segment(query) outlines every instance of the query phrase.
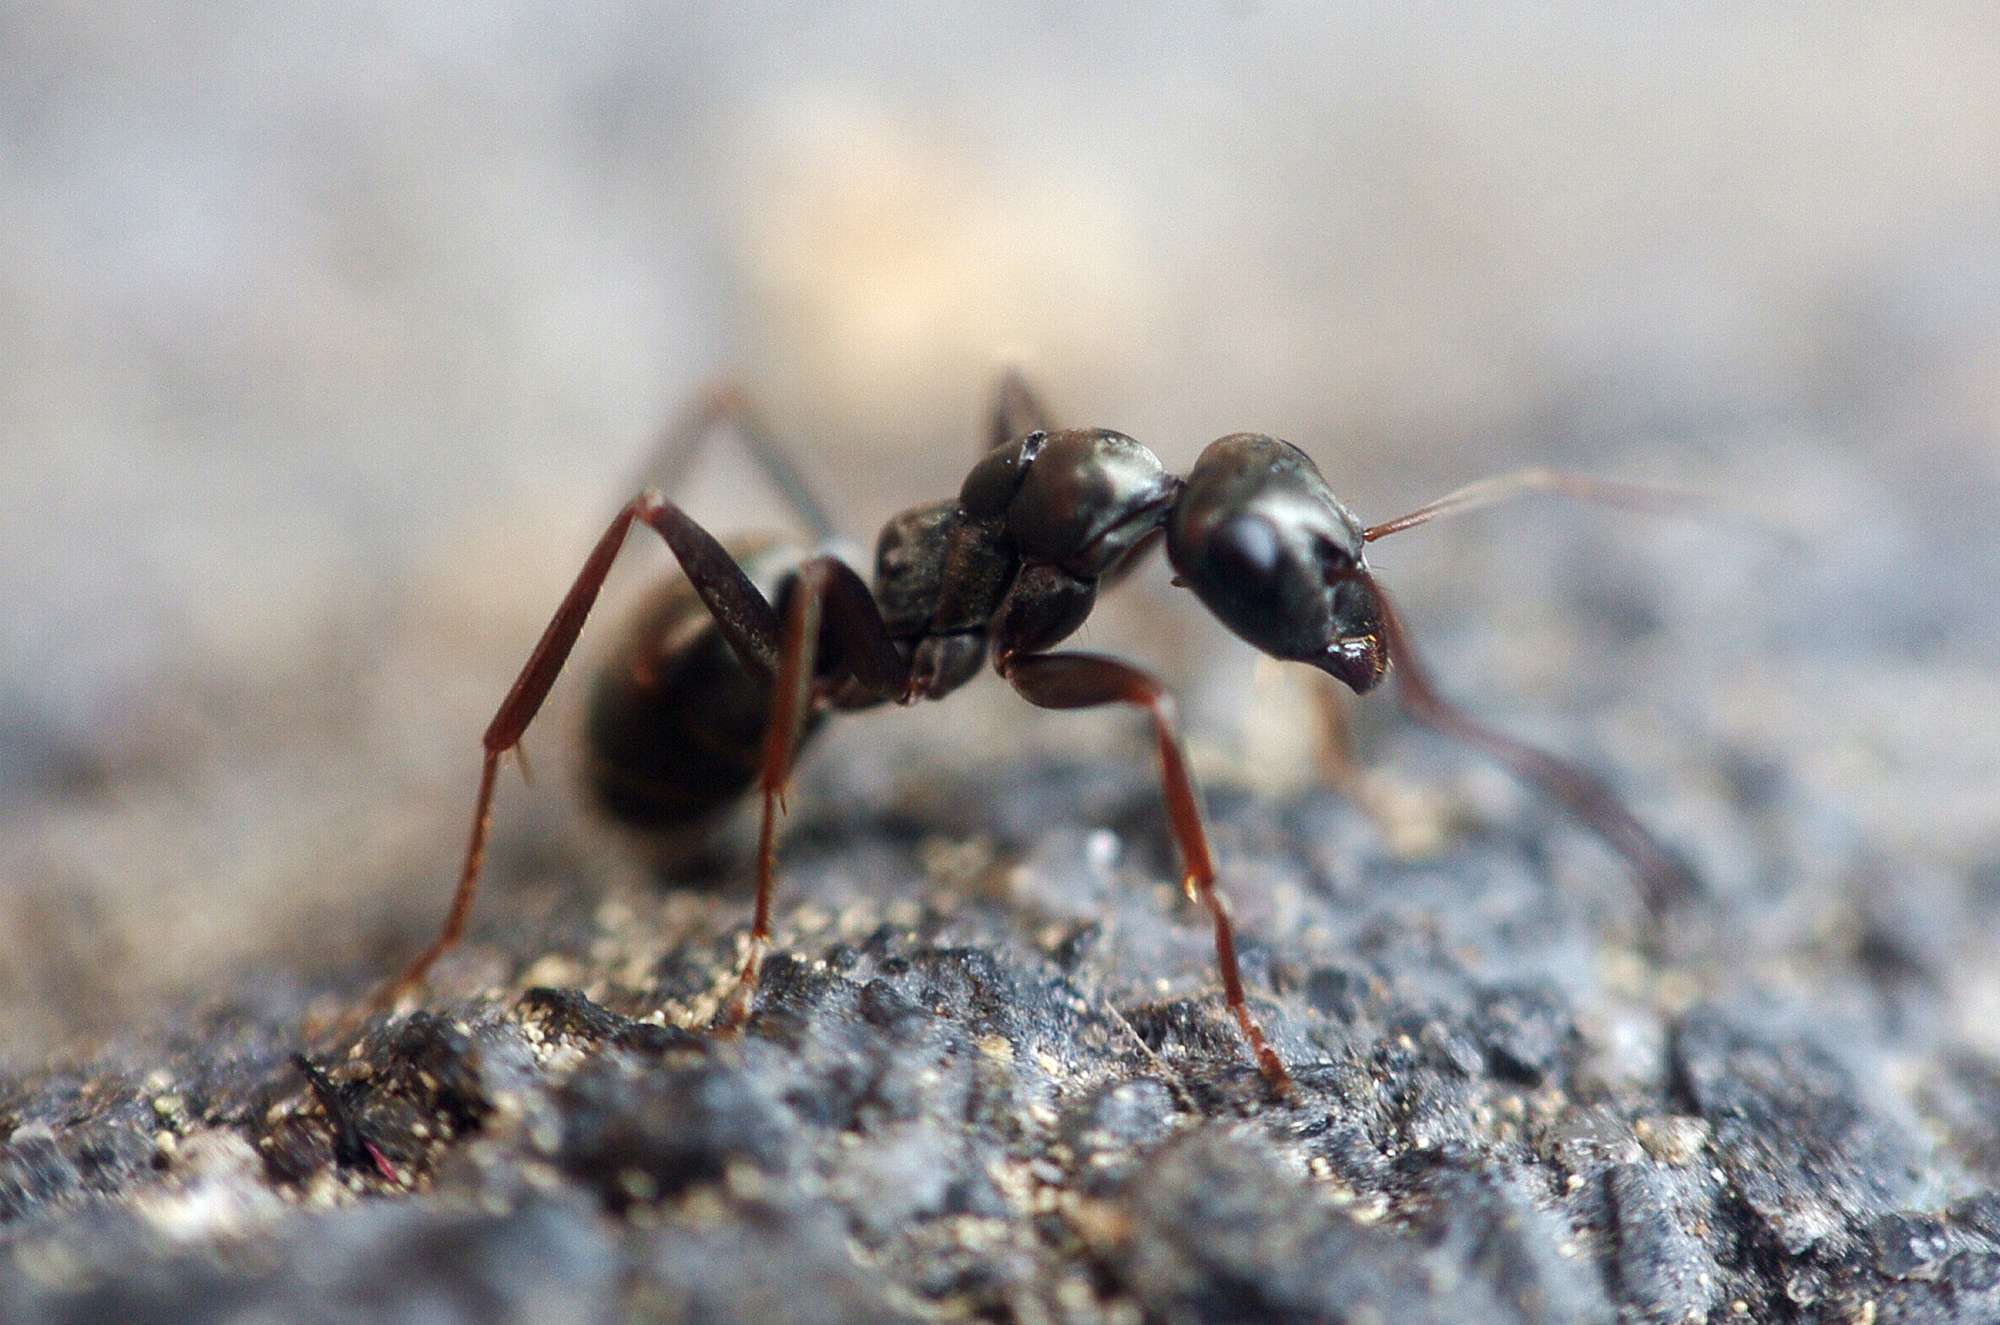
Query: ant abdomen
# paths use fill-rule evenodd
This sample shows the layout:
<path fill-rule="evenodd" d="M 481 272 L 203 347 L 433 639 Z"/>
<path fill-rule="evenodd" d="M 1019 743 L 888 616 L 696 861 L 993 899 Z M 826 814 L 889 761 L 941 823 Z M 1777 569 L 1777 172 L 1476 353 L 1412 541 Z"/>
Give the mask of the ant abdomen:
<path fill-rule="evenodd" d="M 666 577 L 633 611 L 621 639 L 597 674 L 585 720 L 584 780 L 595 806 L 622 825 L 655 839 L 662 859 L 673 859 L 682 840 L 697 846 L 743 801 L 758 779 L 762 741 L 771 713 L 772 679 L 746 668 L 717 626 L 713 615 L 686 576 Z M 758 589 L 773 599 L 804 555 L 799 550 L 767 539 L 732 540 L 725 546 Z M 809 739 L 825 715 L 814 713 L 800 739 Z"/>

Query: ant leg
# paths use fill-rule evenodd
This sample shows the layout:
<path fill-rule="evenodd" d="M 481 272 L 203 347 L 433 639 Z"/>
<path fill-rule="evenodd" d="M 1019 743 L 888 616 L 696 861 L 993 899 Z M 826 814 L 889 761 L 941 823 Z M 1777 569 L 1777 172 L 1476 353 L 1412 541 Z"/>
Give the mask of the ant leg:
<path fill-rule="evenodd" d="M 1315 761 L 1322 781 L 1338 792 L 1359 804 L 1372 815 L 1376 812 L 1369 793 L 1368 774 L 1355 753 L 1352 721 L 1349 708 L 1336 688 L 1338 684 L 1331 678 L 1309 677 L 1310 695 L 1317 719 L 1314 746 Z"/>
<path fill-rule="evenodd" d="M 1212 918 L 1217 958 L 1226 1002 L 1268 1083 L 1279 1093 L 1291 1093 L 1291 1078 L 1250 1012 L 1243 989 L 1227 907 L 1216 886 L 1217 871 L 1204 824 L 1200 800 L 1179 732 L 1172 697 L 1151 675 L 1117 659 L 1081 652 L 1017 655 L 1002 662 L 1000 670 L 1024 698 L 1039 707 L 1071 710 L 1121 702 L 1145 709 L 1153 720 L 1169 824 L 1185 869 L 1184 887 L 1189 899 L 1205 906 Z"/>
<path fill-rule="evenodd" d="M 780 623 L 776 612 L 730 556 L 707 531 L 655 491 L 648 490 L 627 503 L 602 534 L 482 736 L 483 759 L 470 838 L 451 908 L 437 936 L 398 976 L 377 992 L 370 1006 L 385 1009 L 423 980 L 431 966 L 458 942 L 470 912 L 484 858 L 499 760 L 516 745 L 537 713 L 570 654 L 591 609 L 634 521 L 647 524 L 662 536 L 715 619 L 726 640 L 747 667 L 764 676 L 778 672 Z"/>
<path fill-rule="evenodd" d="M 1371 820 L 1391 851 L 1403 856 L 1423 856 L 1436 850 L 1444 841 L 1450 810 L 1439 796 L 1398 781 L 1382 769 L 1368 767 L 1355 750 L 1352 703 L 1344 687 L 1333 678 L 1313 669 L 1299 678 L 1306 687 L 1316 720 L 1313 747 L 1314 766 L 1321 782 L 1354 805 Z"/>
<path fill-rule="evenodd" d="M 735 989 L 716 1020 L 716 1030 L 732 1035 L 747 1017 L 771 934 L 770 918 L 775 869 L 775 827 L 797 742 L 799 726 L 811 706 L 815 657 L 819 635 L 822 595 L 818 584 L 803 572 L 789 596 L 779 660 L 762 751 L 760 781 L 762 808 L 757 853 L 757 883 L 748 950 Z"/>
<path fill-rule="evenodd" d="M 816 541 L 825 542 L 836 536 L 837 528 L 797 462 L 795 449 L 765 424 L 743 390 L 725 379 L 702 390 L 684 411 L 666 425 L 641 473 L 639 486 L 674 492 L 698 459 L 705 443 L 720 430 L 733 430 L 757 468 L 809 528 Z"/>
<path fill-rule="evenodd" d="M 1611 847 L 1623 856 L 1638 876 L 1648 913 L 1658 919 L 1673 905 L 1699 895 L 1701 888 L 1686 866 L 1626 809 L 1609 787 L 1582 768 L 1489 728 L 1443 698 L 1414 648 L 1397 610 L 1372 576 L 1367 578 L 1377 603 L 1384 638 L 1404 708 L 1430 726 L 1486 752 L 1521 777 L 1537 785 L 1594 830 Z"/>
<path fill-rule="evenodd" d="M 1567 471 L 1537 467 L 1507 473 L 1471 483 L 1404 515 L 1365 529 L 1364 540 L 1370 542 L 1446 516 L 1468 513 L 1536 492 L 1554 492 L 1578 500 L 1657 514 L 1710 506 L 1708 498 L 1694 490 L 1661 484 L 1609 480 Z"/>
<path fill-rule="evenodd" d="M 1048 429 L 1050 425 L 1048 412 L 1020 369 L 1011 366 L 1004 371 L 995 387 L 982 454 L 1031 432 Z"/>
<path fill-rule="evenodd" d="M 717 1018 L 716 1030 L 733 1034 L 747 1017 L 771 936 L 771 909 L 775 871 L 775 828 L 802 725 L 815 700 L 815 683 L 834 688 L 850 675 L 870 694 L 884 699 L 901 696 L 910 668 L 891 640 L 872 595 L 857 573 L 836 558 L 821 556 L 802 564 L 786 599 L 783 637 L 762 753 L 760 780 L 762 807 L 757 859 L 757 885 L 748 952 L 735 989 Z M 821 676 L 816 665 L 823 617 L 833 634 L 838 660 L 831 676 Z"/>
<path fill-rule="evenodd" d="M 1336 680 L 1321 673 L 1304 678 L 1316 719 L 1313 746 L 1314 762 L 1321 781 L 1367 814 L 1385 838 L 1396 838 L 1396 817 L 1382 791 L 1355 751 L 1351 710 Z"/>

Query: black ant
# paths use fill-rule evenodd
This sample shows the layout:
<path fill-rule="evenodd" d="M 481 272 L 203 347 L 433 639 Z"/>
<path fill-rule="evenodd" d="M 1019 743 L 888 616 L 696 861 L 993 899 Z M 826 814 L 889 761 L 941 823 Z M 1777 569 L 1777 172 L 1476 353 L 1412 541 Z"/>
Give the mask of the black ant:
<path fill-rule="evenodd" d="M 1127 703 L 1153 720 L 1169 825 L 1183 864 L 1186 894 L 1209 911 L 1226 1003 L 1267 1080 L 1285 1090 L 1290 1077 L 1248 1008 L 1212 850 L 1169 692 L 1149 673 L 1109 656 L 1052 649 L 1084 623 L 1099 594 L 1163 538 L 1176 579 L 1236 634 L 1272 657 L 1314 665 L 1361 694 L 1395 673 L 1407 708 L 1428 724 L 1479 747 L 1557 798 L 1631 862 L 1654 910 L 1694 887 L 1681 865 L 1587 772 L 1481 725 L 1439 696 L 1393 604 L 1364 562 L 1365 544 L 1436 518 L 1539 489 L 1640 507 L 1676 500 L 1673 493 L 1538 469 L 1486 480 L 1383 524 L 1364 526 L 1338 501 L 1307 454 L 1271 436 L 1238 432 L 1209 445 L 1183 480 L 1134 439 L 1107 429 L 1054 429 L 1025 380 L 1009 372 L 995 394 L 984 449 L 956 496 L 895 515 L 879 534 L 873 587 L 830 550 L 802 556 L 767 543 L 721 543 L 654 487 L 631 499 L 606 528 L 486 730 L 473 826 L 455 896 L 439 935 L 377 998 L 385 1006 L 419 983 L 463 932 L 481 869 L 499 760 L 519 742 L 562 668 L 631 526 L 645 523 L 664 539 L 683 571 L 645 603 L 624 648 L 599 679 L 588 722 L 592 790 L 610 813 L 639 828 L 668 833 L 712 823 L 755 786 L 763 798 L 749 954 L 716 1027 L 733 1032 L 746 1018 L 771 933 L 775 819 L 795 755 L 825 712 L 943 698 L 970 680 L 987 660 L 1032 705 L 1059 710 Z M 667 437 L 662 452 L 681 465 L 707 435 L 730 424 L 826 547 L 834 529 L 782 447 L 733 389 L 709 393 Z"/>

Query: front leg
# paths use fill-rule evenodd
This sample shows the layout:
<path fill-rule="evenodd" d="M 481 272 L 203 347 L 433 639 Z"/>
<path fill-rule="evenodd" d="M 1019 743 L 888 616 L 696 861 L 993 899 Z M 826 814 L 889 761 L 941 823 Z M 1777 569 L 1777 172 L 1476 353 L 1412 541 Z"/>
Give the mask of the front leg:
<path fill-rule="evenodd" d="M 1445 699 L 1432 679 L 1389 596 L 1369 577 L 1379 610 L 1383 639 L 1405 709 L 1432 728 L 1482 750 L 1562 804 L 1628 862 L 1638 879 L 1646 911 L 1657 923 L 1674 908 L 1702 895 L 1702 885 L 1683 860 L 1658 840 L 1623 804 L 1609 786 L 1579 766 L 1490 728 Z"/>
<path fill-rule="evenodd" d="M 1001 663 L 1001 672 L 1028 701 L 1043 708 L 1074 709 L 1121 703 L 1143 708 L 1153 721 L 1170 828 L 1183 863 L 1185 892 L 1209 911 L 1226 1002 L 1268 1083 L 1279 1093 L 1289 1095 L 1293 1089 L 1290 1076 L 1249 1010 L 1242 984 L 1229 914 L 1216 885 L 1217 873 L 1197 789 L 1178 728 L 1173 699 L 1163 686 L 1146 672 L 1114 658 L 1078 652 L 1010 655 Z"/>
<path fill-rule="evenodd" d="M 1334 678 L 1314 670 L 1290 668 L 1274 660 L 1258 659 L 1258 674 L 1282 672 L 1304 689 L 1313 717 L 1313 765 L 1319 782 L 1347 800 L 1369 818 L 1391 851 L 1403 857 L 1431 855 L 1445 843 L 1455 813 L 1448 798 L 1439 792 L 1406 783 L 1389 772 L 1366 763 L 1357 748 L 1351 694 Z M 1297 696 L 1292 691 L 1276 701 L 1290 718 Z"/>

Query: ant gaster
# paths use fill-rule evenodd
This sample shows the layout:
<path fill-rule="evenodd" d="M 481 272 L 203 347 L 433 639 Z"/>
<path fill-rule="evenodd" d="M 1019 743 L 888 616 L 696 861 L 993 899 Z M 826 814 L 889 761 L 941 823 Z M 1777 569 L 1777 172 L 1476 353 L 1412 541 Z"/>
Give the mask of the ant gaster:
<path fill-rule="evenodd" d="M 829 550 L 803 555 L 763 543 L 722 544 L 653 486 L 633 497 L 605 530 L 487 728 L 471 838 L 449 915 L 436 938 L 377 998 L 385 1006 L 416 985 L 462 934 L 481 869 L 499 760 L 517 744 L 562 668 L 632 524 L 647 524 L 663 538 L 684 572 L 657 590 L 598 683 L 589 714 L 590 782 L 602 806 L 631 825 L 666 834 L 710 824 L 755 786 L 763 798 L 755 902 L 746 960 L 716 1026 L 733 1032 L 747 1016 L 771 933 L 775 819 L 796 753 L 826 712 L 943 698 L 970 680 L 986 660 L 1030 703 L 1055 710 L 1131 704 L 1151 719 L 1169 823 L 1183 866 L 1185 892 L 1210 915 L 1225 1001 L 1265 1078 L 1284 1091 L 1290 1078 L 1247 1005 L 1228 911 L 1170 694 L 1150 673 L 1110 656 L 1053 649 L 1085 622 L 1101 589 L 1125 573 L 1163 536 L 1175 577 L 1232 631 L 1268 655 L 1318 667 L 1360 694 L 1394 671 L 1408 709 L 1432 725 L 1483 749 L 1563 802 L 1633 864 L 1654 910 L 1693 885 L 1677 862 L 1590 774 L 1483 726 L 1441 699 L 1363 553 L 1368 542 L 1442 515 L 1539 489 L 1628 505 L 1657 505 L 1671 493 L 1538 469 L 1478 483 L 1384 525 L 1363 526 L 1335 497 L 1312 460 L 1289 442 L 1238 432 L 1208 445 L 1183 480 L 1136 440 L 1110 429 L 1054 429 L 1024 380 L 1009 372 L 995 396 L 984 451 L 954 498 L 915 507 L 889 519 L 878 539 L 873 585 Z M 825 545 L 833 528 L 781 446 L 732 389 L 711 392 L 663 445 L 668 463 L 684 465 L 707 434 L 730 423 Z"/>

